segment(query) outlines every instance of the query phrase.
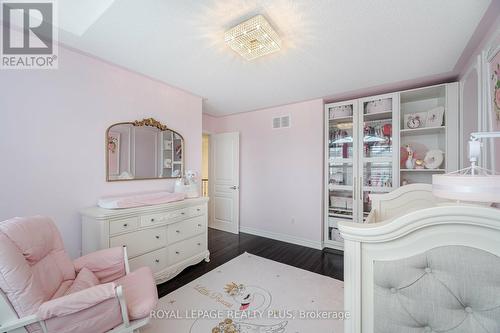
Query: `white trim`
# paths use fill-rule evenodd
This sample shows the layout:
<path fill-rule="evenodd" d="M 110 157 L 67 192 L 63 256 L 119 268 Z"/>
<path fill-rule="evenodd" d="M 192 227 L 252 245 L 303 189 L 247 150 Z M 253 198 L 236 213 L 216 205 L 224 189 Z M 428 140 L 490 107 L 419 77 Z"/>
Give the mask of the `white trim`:
<path fill-rule="evenodd" d="M 321 250 L 323 249 L 323 245 L 321 240 L 314 241 L 290 235 L 279 233 L 272 232 L 260 229 L 250 227 L 240 226 L 240 232 L 254 235 L 258 236 L 272 239 L 311 248 Z"/>

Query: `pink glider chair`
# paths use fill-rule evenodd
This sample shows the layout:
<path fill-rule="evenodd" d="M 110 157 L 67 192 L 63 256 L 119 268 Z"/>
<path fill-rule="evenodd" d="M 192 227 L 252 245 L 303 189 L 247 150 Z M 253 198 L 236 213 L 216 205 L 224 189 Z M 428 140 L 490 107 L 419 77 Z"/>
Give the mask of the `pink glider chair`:
<path fill-rule="evenodd" d="M 64 250 L 63 243 L 57 228 L 49 218 L 37 216 L 25 218 L 14 218 L 0 223 L 0 332 L 61 333 L 99 333 L 106 332 L 121 333 L 132 332 L 148 323 L 150 312 L 156 305 L 158 299 L 156 287 L 151 270 L 145 267 L 130 273 L 125 247 L 112 248 L 89 254 L 72 261 Z"/>

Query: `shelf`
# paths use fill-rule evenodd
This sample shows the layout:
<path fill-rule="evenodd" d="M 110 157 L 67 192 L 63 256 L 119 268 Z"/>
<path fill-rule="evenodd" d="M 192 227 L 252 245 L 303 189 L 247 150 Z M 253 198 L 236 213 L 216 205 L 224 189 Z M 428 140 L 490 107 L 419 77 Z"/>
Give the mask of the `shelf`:
<path fill-rule="evenodd" d="M 394 111 L 387 111 L 385 112 L 376 113 L 370 114 L 364 114 L 364 121 L 377 120 L 392 120 L 393 112 Z"/>
<path fill-rule="evenodd" d="M 353 159 L 351 158 L 330 158 L 330 159 L 329 163 L 331 167 L 333 163 L 334 164 L 340 164 L 353 163 Z"/>
<path fill-rule="evenodd" d="M 441 126 L 437 127 L 420 128 L 414 129 L 402 129 L 400 130 L 401 136 L 411 136 L 415 135 L 434 134 L 438 134 L 442 133 L 444 134 L 446 127 L 444 126 Z"/>
<path fill-rule="evenodd" d="M 353 191 L 353 186 L 351 185 L 332 185 L 334 186 L 334 190 L 332 191 L 328 191 L 331 192 L 340 190 L 343 191 Z"/>
<path fill-rule="evenodd" d="M 446 172 L 446 170 L 444 169 L 402 169 L 399 171 L 404 172 Z"/>
<path fill-rule="evenodd" d="M 363 186 L 363 192 L 381 192 L 385 193 L 393 191 L 395 189 L 392 187 L 383 187 L 367 186 Z"/>
<path fill-rule="evenodd" d="M 350 121 L 348 120 L 352 121 L 353 120 L 353 116 L 344 116 L 346 117 L 341 117 L 329 119 L 330 122 L 335 122 Z"/>
<path fill-rule="evenodd" d="M 393 157 L 364 157 L 362 160 L 363 163 L 392 163 L 393 161 Z"/>

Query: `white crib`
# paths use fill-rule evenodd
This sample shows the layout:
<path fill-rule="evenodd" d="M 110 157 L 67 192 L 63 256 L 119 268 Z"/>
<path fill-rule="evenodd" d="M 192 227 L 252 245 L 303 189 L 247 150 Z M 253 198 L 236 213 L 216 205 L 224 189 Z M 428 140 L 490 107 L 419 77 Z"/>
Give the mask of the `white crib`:
<path fill-rule="evenodd" d="M 402 333 L 435 332 L 469 333 L 478 332 L 500 332 L 500 210 L 477 206 L 462 206 L 433 198 L 430 185 L 411 185 L 397 190 L 392 193 L 373 197 L 373 210 L 369 218 L 370 223 L 361 224 L 340 222 L 339 229 L 345 241 L 344 253 L 345 309 L 351 313 L 351 319 L 345 322 L 345 333 Z"/>

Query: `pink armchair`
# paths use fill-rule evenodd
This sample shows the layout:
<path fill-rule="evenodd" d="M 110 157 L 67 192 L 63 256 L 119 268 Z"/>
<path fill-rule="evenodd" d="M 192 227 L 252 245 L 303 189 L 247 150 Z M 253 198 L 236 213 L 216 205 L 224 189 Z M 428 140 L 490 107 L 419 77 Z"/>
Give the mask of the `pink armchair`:
<path fill-rule="evenodd" d="M 150 313 L 156 305 L 158 299 L 156 287 L 151 270 L 145 267 L 130 273 L 125 247 L 113 248 L 92 253 L 72 261 L 66 253 L 59 233 L 55 225 L 48 217 L 14 218 L 0 223 L 0 332 L 59 333 L 100 333 L 110 331 L 116 333 L 132 332 L 148 323 Z"/>

